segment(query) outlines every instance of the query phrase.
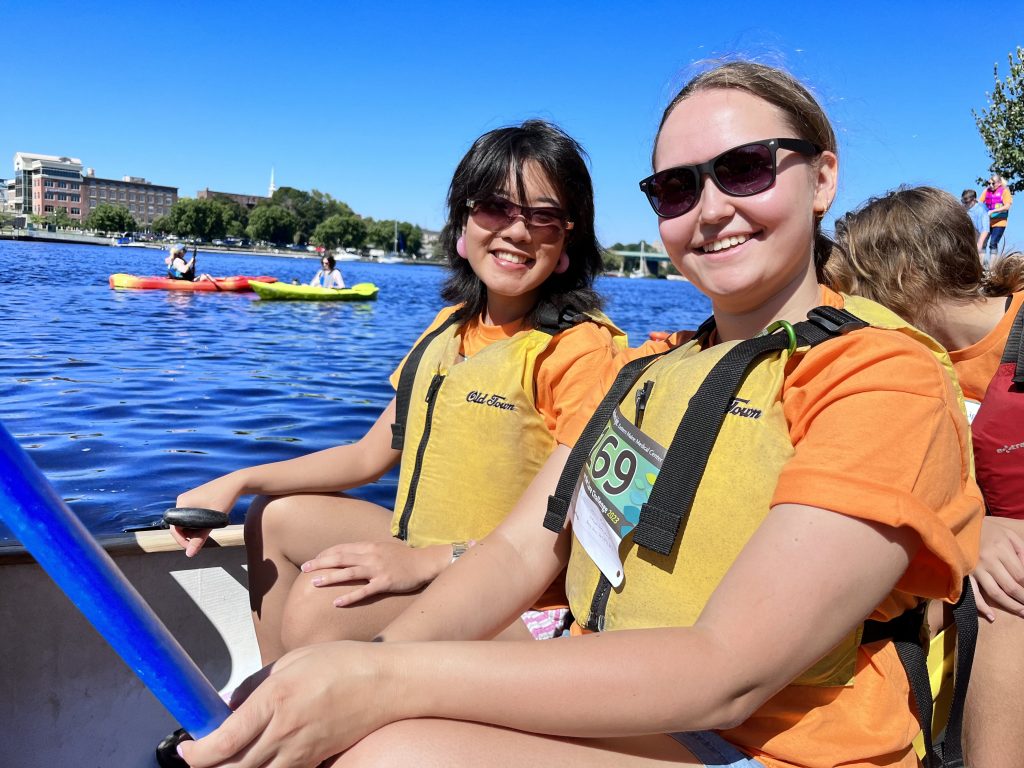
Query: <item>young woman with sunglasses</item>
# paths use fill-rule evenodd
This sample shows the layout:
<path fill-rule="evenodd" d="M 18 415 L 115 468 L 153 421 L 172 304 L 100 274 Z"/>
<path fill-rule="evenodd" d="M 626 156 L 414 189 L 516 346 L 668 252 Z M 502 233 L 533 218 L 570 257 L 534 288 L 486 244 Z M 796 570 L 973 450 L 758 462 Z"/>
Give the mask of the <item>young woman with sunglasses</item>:
<path fill-rule="evenodd" d="M 991 514 L 983 521 L 979 562 L 971 576 L 981 621 L 965 712 L 965 755 L 968 765 L 990 768 L 1016 768 L 1024 764 L 1024 723 L 1021 719 L 1021 684 L 1024 680 L 1024 528 L 1024 461 L 1007 448 L 1024 438 L 1024 394 L 1004 383 L 992 386 L 1019 313 L 1024 318 L 1024 253 L 1008 254 L 985 271 L 977 257 L 975 230 L 969 214 L 950 194 L 931 187 L 901 188 L 869 201 L 836 221 L 836 246 L 826 265 L 826 277 L 832 286 L 882 303 L 947 346 L 972 419 L 977 476 Z M 1006 423 L 1009 432 L 993 423 L 996 419 Z M 934 627 L 943 625 L 941 616 L 932 619 Z"/>
<path fill-rule="evenodd" d="M 451 271 L 441 295 L 452 304 L 440 312 L 391 380 L 398 393 L 362 440 L 292 460 L 238 470 L 180 495 L 178 505 L 229 511 L 242 494 L 261 494 L 245 517 L 251 603 L 261 655 L 268 664 L 292 647 L 333 639 L 370 639 L 408 604 L 418 592 L 503 518 L 557 444 L 573 445 L 587 419 L 581 405 L 600 384 L 600 372 L 625 340 L 598 310 L 602 302 L 591 286 L 603 263 L 595 235 L 592 185 L 581 146 L 550 123 L 531 119 L 520 126 L 495 130 L 479 138 L 457 167 L 448 192 L 448 220 L 440 237 Z M 506 639 L 545 638 L 563 630 L 567 611 L 560 583 L 505 630 Z M 374 481 L 401 461 L 395 512 L 336 492 Z M 199 552 L 208 532 L 174 531 L 189 557 Z"/>
<path fill-rule="evenodd" d="M 905 676 L 891 641 L 860 642 L 865 618 L 891 619 L 925 596 L 954 599 L 974 559 L 981 500 L 970 476 L 967 427 L 940 351 L 879 306 L 831 292 L 816 277 L 818 226 L 836 191 L 837 161 L 834 135 L 822 110 L 802 85 L 777 69 L 734 62 L 702 74 L 689 83 L 667 109 L 654 146 L 654 171 L 643 187 L 658 214 L 662 239 L 675 266 L 712 300 L 714 315 L 691 343 L 650 345 L 618 361 L 623 373 L 573 452 L 559 446 L 506 521 L 442 576 L 372 644 L 334 642 L 284 656 L 216 733 L 183 749 L 194 767 L 311 765 L 345 749 L 334 765 L 754 766 L 918 766 L 910 742 L 917 728 Z M 576 637 L 535 644 L 457 642 L 492 636 L 565 566 Z M 727 370 L 717 363 L 760 349 L 738 392 L 712 382 Z M 623 361 L 651 351 L 668 352 L 655 360 Z M 709 420 L 722 422 L 720 432 L 689 426 Z M 875 324 L 851 322 L 843 306 Z M 698 481 L 672 496 L 677 479 Z M 571 531 L 559 524 L 570 507 Z M 573 469 L 589 456 L 582 478 Z M 703 408 L 708 392 L 720 405 Z M 805 350 L 804 336 L 822 343 Z"/>
<path fill-rule="evenodd" d="M 341 272 L 336 267 L 336 260 L 334 256 L 330 254 L 325 254 L 321 259 L 321 269 L 314 275 L 309 284 L 317 287 L 345 289 L 345 283 Z"/>

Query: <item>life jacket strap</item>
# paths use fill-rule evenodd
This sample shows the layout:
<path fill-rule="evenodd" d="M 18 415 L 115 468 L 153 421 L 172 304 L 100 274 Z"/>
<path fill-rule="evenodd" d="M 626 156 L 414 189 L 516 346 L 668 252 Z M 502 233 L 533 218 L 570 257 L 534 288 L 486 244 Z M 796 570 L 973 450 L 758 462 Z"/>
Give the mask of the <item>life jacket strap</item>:
<path fill-rule="evenodd" d="M 554 336 L 587 320 L 586 314 L 579 312 L 569 304 L 560 309 L 548 303 L 539 308 L 535 329 Z"/>
<path fill-rule="evenodd" d="M 639 358 L 625 365 L 619 372 L 612 386 L 600 403 L 572 449 L 558 481 L 554 495 L 549 496 L 544 522 L 544 527 L 554 532 L 562 532 L 573 497 L 586 460 L 603 431 L 612 413 L 646 367 L 652 362 L 670 350 Z"/>
<path fill-rule="evenodd" d="M 664 555 L 669 555 L 675 543 L 683 533 L 704 472 L 730 406 L 748 372 L 762 356 L 783 351 L 792 345 L 789 333 L 772 333 L 745 340 L 728 351 L 709 373 L 692 398 L 670 443 L 647 504 L 642 509 L 632 537 L 637 545 Z M 835 337 L 866 326 L 865 322 L 846 310 L 821 305 L 809 311 L 807 320 L 792 326 L 799 346 L 814 346 Z"/>
<path fill-rule="evenodd" d="M 1016 314 L 999 364 L 1014 363 L 1015 367 L 1012 379 L 1013 383 L 1019 386 L 1024 385 L 1024 342 L 1024 303 Z"/>
<path fill-rule="evenodd" d="M 956 655 L 953 692 L 945 731 L 936 739 L 932 732 L 933 697 L 927 663 L 928 638 L 925 629 L 925 602 L 886 622 L 870 620 L 864 622 L 861 645 L 889 639 L 893 642 L 911 687 L 925 746 L 924 768 L 963 768 L 962 729 L 964 709 L 978 633 L 977 609 L 969 578 L 965 577 L 962 586 L 961 596 L 952 609 L 956 631 Z"/>
<path fill-rule="evenodd" d="M 392 450 L 402 450 L 404 446 L 405 432 L 412 392 L 419 364 L 427 348 L 432 341 L 452 325 L 461 321 L 462 310 L 456 310 L 446 321 L 433 331 L 425 336 L 413 349 L 408 356 L 400 374 L 398 387 L 396 393 L 396 414 L 395 421 L 392 425 Z"/>

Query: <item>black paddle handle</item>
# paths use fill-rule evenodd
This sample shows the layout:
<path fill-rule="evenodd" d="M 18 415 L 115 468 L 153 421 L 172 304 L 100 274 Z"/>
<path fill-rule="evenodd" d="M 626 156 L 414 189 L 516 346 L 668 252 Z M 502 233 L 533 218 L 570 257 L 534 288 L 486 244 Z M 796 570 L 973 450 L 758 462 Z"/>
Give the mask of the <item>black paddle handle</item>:
<path fill-rule="evenodd" d="M 170 527 L 174 526 L 182 528 L 195 530 L 221 528 L 228 525 L 228 515 L 217 510 L 194 507 L 173 507 L 166 510 L 163 516 L 163 521 L 166 526 Z"/>

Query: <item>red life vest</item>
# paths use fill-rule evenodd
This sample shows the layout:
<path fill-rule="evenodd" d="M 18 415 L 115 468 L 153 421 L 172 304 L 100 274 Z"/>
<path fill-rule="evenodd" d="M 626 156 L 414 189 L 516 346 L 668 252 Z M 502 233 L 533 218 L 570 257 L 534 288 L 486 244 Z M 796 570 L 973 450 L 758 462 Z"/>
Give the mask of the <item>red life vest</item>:
<path fill-rule="evenodd" d="M 971 426 L 977 477 L 990 514 L 1024 520 L 1024 342 L 1024 304 L 1015 317 L 997 372 L 987 388 L 982 404 Z"/>

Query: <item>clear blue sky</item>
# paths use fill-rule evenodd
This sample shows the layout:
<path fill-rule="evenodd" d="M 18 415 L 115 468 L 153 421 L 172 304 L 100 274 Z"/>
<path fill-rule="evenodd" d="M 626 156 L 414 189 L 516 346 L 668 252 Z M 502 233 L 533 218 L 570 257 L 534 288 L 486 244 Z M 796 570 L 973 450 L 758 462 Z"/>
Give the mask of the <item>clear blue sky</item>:
<path fill-rule="evenodd" d="M 652 138 L 662 110 L 697 59 L 742 55 L 785 66 L 815 89 L 834 121 L 841 145 L 841 186 L 833 214 L 900 183 L 930 183 L 957 194 L 987 172 L 989 161 L 970 112 L 984 106 L 996 63 L 1005 78 L 1008 53 L 1024 40 L 1024 14 L 965 2 L 687 2 L 498 3 L 476 2 L 216 2 L 24 2 L 0 0 L 0 29 L 6 57 L 0 72 L 0 177 L 10 178 L 15 151 L 75 156 L 103 177 L 142 176 L 193 197 L 200 188 L 265 195 L 273 165 L 277 184 L 326 191 L 365 216 L 405 219 L 435 230 L 443 224 L 443 199 L 454 165 L 477 135 L 535 115 L 558 122 L 588 149 L 595 181 L 599 237 L 606 244 L 658 238 L 656 221 L 635 182 L 648 174 Z"/>

